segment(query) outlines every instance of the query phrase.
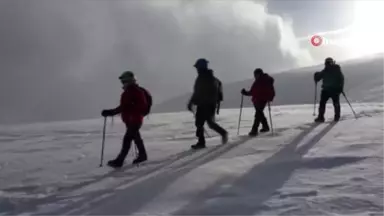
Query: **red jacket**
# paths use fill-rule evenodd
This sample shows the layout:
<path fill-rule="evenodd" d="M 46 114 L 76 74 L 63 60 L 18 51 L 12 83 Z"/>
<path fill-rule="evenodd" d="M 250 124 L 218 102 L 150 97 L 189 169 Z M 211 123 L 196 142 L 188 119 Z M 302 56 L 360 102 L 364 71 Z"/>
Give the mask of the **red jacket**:
<path fill-rule="evenodd" d="M 145 95 L 138 85 L 135 84 L 130 86 L 126 89 L 124 91 L 121 95 L 120 103 L 119 107 L 116 108 L 116 112 L 121 113 L 121 117 L 123 122 L 127 125 L 133 125 L 142 124 L 144 116 L 142 111 L 146 109 L 147 103 Z"/>
<path fill-rule="evenodd" d="M 274 84 L 274 79 L 268 75 L 269 74 L 264 73 L 254 82 L 251 88 L 250 93 L 252 97 L 252 101 L 254 104 L 263 103 L 269 102 L 273 100 L 275 95 L 275 92 L 273 84 Z"/>

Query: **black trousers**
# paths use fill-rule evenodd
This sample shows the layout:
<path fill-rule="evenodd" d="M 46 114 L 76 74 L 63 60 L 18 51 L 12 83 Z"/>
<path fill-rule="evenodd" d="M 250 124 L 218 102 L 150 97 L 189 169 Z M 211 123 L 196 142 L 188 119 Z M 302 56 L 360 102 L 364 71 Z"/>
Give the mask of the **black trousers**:
<path fill-rule="evenodd" d="M 327 101 L 331 98 L 333 103 L 334 109 L 335 118 L 340 118 L 340 93 L 336 93 L 328 91 L 323 90 L 322 89 L 321 94 L 319 109 L 319 116 L 320 118 L 324 118 L 324 117 L 326 106 Z"/>
<path fill-rule="evenodd" d="M 264 114 L 264 110 L 267 104 L 267 102 L 263 102 L 255 104 L 254 103 L 255 110 L 255 114 L 254 121 L 251 132 L 257 132 L 260 124 L 261 123 L 263 128 L 269 128 L 268 124 L 267 119 Z"/>
<path fill-rule="evenodd" d="M 216 106 L 214 105 L 199 105 L 197 107 L 195 119 L 196 133 L 196 137 L 198 137 L 198 144 L 205 145 L 204 129 L 204 125 L 206 121 L 208 125 L 212 130 L 213 130 L 220 134 L 222 136 L 226 135 L 227 133 L 228 132 L 216 123 L 214 118 L 215 116 Z"/>
<path fill-rule="evenodd" d="M 127 129 L 123 139 L 122 149 L 116 159 L 117 160 L 123 162 L 128 154 L 129 151 L 131 146 L 132 141 L 134 141 L 135 145 L 137 146 L 139 157 L 145 157 L 147 156 L 145 147 L 142 139 L 140 133 L 141 124 L 139 125 L 127 126 Z"/>

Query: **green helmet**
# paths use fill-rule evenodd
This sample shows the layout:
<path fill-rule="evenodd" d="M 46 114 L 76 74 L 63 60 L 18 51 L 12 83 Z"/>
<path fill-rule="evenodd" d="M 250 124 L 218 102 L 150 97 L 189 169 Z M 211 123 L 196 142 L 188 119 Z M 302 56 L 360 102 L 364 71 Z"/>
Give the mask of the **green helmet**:
<path fill-rule="evenodd" d="M 129 71 L 126 71 L 122 73 L 119 77 L 120 80 L 123 81 L 135 81 L 135 77 L 133 72 Z"/>

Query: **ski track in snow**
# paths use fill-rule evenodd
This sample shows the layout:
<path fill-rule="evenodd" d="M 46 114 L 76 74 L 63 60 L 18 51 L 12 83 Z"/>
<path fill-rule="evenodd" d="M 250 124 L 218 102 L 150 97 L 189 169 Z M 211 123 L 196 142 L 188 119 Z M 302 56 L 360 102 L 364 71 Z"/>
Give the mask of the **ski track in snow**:
<path fill-rule="evenodd" d="M 337 123 L 313 124 L 313 105 L 276 106 L 272 108 L 274 135 L 267 134 L 251 139 L 243 135 L 249 132 L 253 119 L 253 109 L 243 109 L 240 136 L 236 136 L 239 110 L 222 110 L 217 119 L 230 133 L 230 143 L 221 146 L 219 137 L 208 128 L 208 149 L 196 151 L 189 150 L 191 144 L 195 144 L 193 115 L 186 113 L 152 114 L 145 121 L 142 132 L 150 160 L 138 168 L 130 165 L 134 152 L 130 153 L 123 168 L 119 170 L 99 166 L 103 120 L 91 120 L 24 125 L 0 128 L 0 214 L 93 214 L 118 215 L 122 214 L 151 215 L 256 215 L 371 215 L 383 213 L 383 103 L 352 104 L 359 117 L 356 121 L 348 105 L 344 104 L 342 108 L 343 120 Z M 115 157 L 121 146 L 121 141 L 125 128 L 116 117 L 113 125 L 108 121 L 104 162 Z M 332 106 L 328 106 L 326 115 L 330 121 L 333 114 Z"/>

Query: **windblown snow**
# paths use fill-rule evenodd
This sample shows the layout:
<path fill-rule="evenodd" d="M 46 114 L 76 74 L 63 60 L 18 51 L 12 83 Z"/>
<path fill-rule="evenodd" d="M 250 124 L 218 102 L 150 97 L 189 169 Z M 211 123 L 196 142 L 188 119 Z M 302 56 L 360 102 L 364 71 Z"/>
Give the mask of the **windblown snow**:
<path fill-rule="evenodd" d="M 103 119 L 26 125 L 0 128 L 0 214 L 51 214 L 155 215 L 283 215 L 383 215 L 383 103 L 357 103 L 352 105 L 358 116 L 356 120 L 347 103 L 342 106 L 342 122 L 332 123 L 333 108 L 329 105 L 326 115 L 330 121 L 323 124 L 313 124 L 313 105 L 272 106 L 273 132 L 252 139 L 246 136 L 253 122 L 253 109 L 244 109 L 241 124 L 240 136 L 236 136 L 239 110 L 223 110 L 216 120 L 230 131 L 230 143 L 222 145 L 218 136 L 208 128 L 208 148 L 192 152 L 189 145 L 196 143 L 193 115 L 188 113 L 152 114 L 145 121 L 142 132 L 149 156 L 149 161 L 141 166 L 133 168 L 130 164 L 134 156 L 134 147 L 128 157 L 125 166 L 120 170 L 114 170 L 108 167 L 99 167 Z M 117 117 L 113 124 L 108 121 L 104 162 L 115 157 L 120 148 L 124 127 Z"/>

